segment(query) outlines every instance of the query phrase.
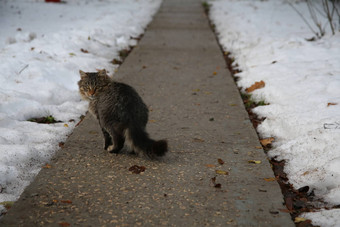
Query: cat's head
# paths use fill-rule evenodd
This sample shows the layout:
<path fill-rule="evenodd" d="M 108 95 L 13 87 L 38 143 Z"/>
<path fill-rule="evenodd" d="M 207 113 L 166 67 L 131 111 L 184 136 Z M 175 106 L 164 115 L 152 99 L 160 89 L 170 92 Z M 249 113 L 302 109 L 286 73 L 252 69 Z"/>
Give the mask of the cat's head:
<path fill-rule="evenodd" d="M 81 79 L 78 83 L 79 89 L 79 91 L 82 97 L 86 100 L 90 100 L 94 99 L 99 95 L 101 91 L 107 87 L 110 84 L 111 80 L 107 74 L 105 69 L 104 69 L 97 72 L 84 72 L 81 70 L 79 71 Z"/>

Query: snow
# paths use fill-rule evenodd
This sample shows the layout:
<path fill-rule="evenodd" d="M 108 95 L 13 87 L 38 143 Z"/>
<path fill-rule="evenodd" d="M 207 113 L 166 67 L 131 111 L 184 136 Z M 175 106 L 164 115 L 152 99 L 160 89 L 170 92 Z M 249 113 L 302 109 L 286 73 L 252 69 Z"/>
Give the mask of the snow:
<path fill-rule="evenodd" d="M 266 117 L 265 121 L 257 128 L 262 138 L 275 137 L 273 148 L 267 155 L 286 162 L 285 170 L 288 175 L 289 181 L 296 189 L 308 185 L 317 195 L 331 206 L 340 204 L 340 78 L 340 35 L 339 30 L 333 37 L 329 29 L 323 38 L 312 42 L 305 40 L 315 36 L 302 19 L 285 0 L 260 1 L 230 0 L 211 0 L 210 18 L 215 25 L 219 41 L 224 49 L 230 53 L 241 72 L 236 74 L 241 79 L 236 83 L 243 91 L 257 81 L 265 81 L 265 87 L 252 92 L 252 97 L 258 101 L 263 100 L 270 105 L 256 107 L 253 111 L 260 117 Z M 340 225 L 340 209 L 331 209 L 303 215 L 312 220 L 313 224 L 324 226 L 333 226 Z M 312 24 L 306 4 L 302 1 L 292 1 L 293 6 Z"/>
<path fill-rule="evenodd" d="M 79 119 L 87 111 L 87 102 L 81 101 L 78 91 L 79 69 L 90 71 L 105 68 L 112 74 L 118 66 L 110 63 L 112 59 L 119 58 L 119 51 L 136 44 L 136 37 L 140 36 L 156 11 L 160 7 L 161 0 L 66 0 L 66 3 L 46 3 L 42 0 L 2 0 L 0 4 L 0 82 L 1 86 L 0 93 L 0 202 L 16 200 L 38 172 L 42 165 L 46 164 L 59 147 L 58 143 L 64 141 L 74 128 Z M 27 121 L 29 118 L 45 117 L 51 115 L 62 123 L 52 124 L 39 124 Z M 4 208 L 0 204 L 0 216 Z"/>

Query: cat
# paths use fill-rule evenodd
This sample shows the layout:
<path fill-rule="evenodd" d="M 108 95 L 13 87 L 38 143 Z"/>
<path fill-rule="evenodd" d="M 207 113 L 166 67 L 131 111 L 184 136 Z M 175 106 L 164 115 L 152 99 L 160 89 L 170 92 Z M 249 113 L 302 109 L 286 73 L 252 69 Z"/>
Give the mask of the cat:
<path fill-rule="evenodd" d="M 145 130 L 148 119 L 148 108 L 134 88 L 126 84 L 114 81 L 107 74 L 105 69 L 95 72 L 87 72 L 79 71 L 81 79 L 78 83 L 80 95 L 85 100 L 89 101 L 89 111 L 98 121 L 104 136 L 104 149 L 112 153 L 117 153 L 123 148 L 125 143 L 131 148 L 133 152 L 143 153 L 150 158 L 165 155 L 168 149 L 167 140 L 162 140 L 156 141 L 150 138 L 148 134 Z"/>

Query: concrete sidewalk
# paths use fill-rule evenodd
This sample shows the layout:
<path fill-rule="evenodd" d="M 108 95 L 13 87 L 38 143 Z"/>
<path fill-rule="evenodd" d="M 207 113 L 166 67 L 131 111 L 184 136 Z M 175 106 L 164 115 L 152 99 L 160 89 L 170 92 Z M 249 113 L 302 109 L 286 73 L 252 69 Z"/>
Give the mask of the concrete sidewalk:
<path fill-rule="evenodd" d="M 0 226 L 69 226 L 139 226 L 225 226 L 229 225 L 242 226 L 294 226 L 289 214 L 281 212 L 283 200 L 278 183 L 268 182 L 263 178 L 273 178 L 273 172 L 259 143 L 256 133 L 249 120 L 238 91 L 228 70 L 214 35 L 209 26 L 200 1 L 165 0 L 161 8 L 138 45 L 131 53 L 120 68 L 115 78 L 135 87 L 151 110 L 148 131 L 152 138 L 159 139 L 168 138 L 170 149 L 168 155 L 160 161 L 152 161 L 124 153 L 116 155 L 110 154 L 102 149 L 103 137 L 96 121 L 90 115 L 76 128 L 64 146 L 50 163 L 51 168 L 43 168 L 32 184 L 26 190 L 4 218 L 0 220 Z M 132 165 L 145 166 L 147 170 L 139 174 L 132 174 L 129 169 Z M 261 160 L 261 164 L 248 163 L 249 160 Z"/>

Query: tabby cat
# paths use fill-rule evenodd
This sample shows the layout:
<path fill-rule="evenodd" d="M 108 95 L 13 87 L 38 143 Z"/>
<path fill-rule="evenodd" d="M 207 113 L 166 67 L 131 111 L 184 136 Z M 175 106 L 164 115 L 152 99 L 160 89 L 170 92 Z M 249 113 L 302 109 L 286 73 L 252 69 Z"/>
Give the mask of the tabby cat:
<path fill-rule="evenodd" d="M 167 140 L 162 140 L 156 141 L 150 138 L 148 134 L 145 130 L 148 119 L 148 108 L 133 87 L 126 84 L 117 82 L 108 77 L 105 69 L 98 72 L 87 72 L 79 71 L 81 78 L 78 84 L 80 93 L 83 99 L 89 101 L 89 110 L 92 115 L 97 118 L 103 132 L 105 141 L 104 145 L 104 149 L 112 153 L 118 153 L 124 146 L 125 142 L 136 153 L 142 152 L 146 155 L 151 158 L 158 156 L 163 156 L 167 151 Z"/>

